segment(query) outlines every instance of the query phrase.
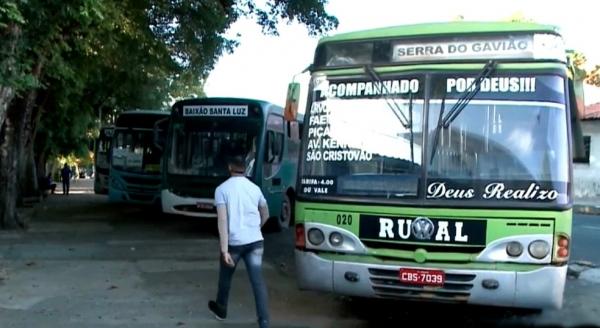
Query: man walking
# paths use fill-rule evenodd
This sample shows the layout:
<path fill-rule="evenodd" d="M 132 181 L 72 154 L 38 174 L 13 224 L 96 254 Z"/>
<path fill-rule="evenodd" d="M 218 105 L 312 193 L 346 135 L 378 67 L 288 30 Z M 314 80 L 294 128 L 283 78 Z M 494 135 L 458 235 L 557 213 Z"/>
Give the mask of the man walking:
<path fill-rule="evenodd" d="M 218 320 L 224 320 L 227 315 L 227 307 L 232 278 L 239 260 L 243 259 L 250 279 L 254 295 L 259 328 L 269 328 L 269 321 L 267 291 L 262 272 L 263 239 L 261 229 L 269 217 L 269 213 L 266 201 L 259 187 L 245 177 L 245 162 L 243 156 L 237 156 L 228 160 L 228 167 L 231 177 L 215 189 L 215 205 L 217 209 L 221 257 L 218 290 L 216 301 L 209 301 L 209 308 Z"/>
<path fill-rule="evenodd" d="M 67 163 L 66 162 L 61 170 L 61 177 L 63 190 L 63 194 L 67 195 L 69 194 L 70 180 L 72 176 L 72 171 L 69 167 Z"/>

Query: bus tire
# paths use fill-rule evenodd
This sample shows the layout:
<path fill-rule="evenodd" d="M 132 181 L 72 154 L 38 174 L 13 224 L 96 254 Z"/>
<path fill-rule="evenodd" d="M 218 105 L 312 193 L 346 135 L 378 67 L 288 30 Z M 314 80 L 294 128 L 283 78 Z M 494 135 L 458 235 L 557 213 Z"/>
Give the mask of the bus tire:
<path fill-rule="evenodd" d="M 278 227 L 280 231 L 288 228 L 294 224 L 294 202 L 293 197 L 290 197 L 290 192 L 284 194 L 281 207 L 281 211 L 278 222 Z"/>

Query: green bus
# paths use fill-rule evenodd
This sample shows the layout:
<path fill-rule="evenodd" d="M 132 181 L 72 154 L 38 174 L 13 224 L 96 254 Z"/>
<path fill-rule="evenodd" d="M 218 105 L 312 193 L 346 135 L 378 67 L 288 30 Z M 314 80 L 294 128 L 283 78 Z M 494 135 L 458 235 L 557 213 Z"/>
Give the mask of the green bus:
<path fill-rule="evenodd" d="M 172 107 L 171 117 L 164 147 L 161 196 L 163 212 L 201 218 L 216 218 L 216 209 L 214 205 L 214 189 L 229 177 L 226 163 L 228 156 L 242 154 L 246 156 L 247 168 L 246 176 L 260 187 L 267 201 L 272 217 L 268 224 L 276 230 L 289 226 L 291 215 L 291 197 L 296 194 L 295 186 L 300 146 L 301 116 L 295 121 L 284 121 L 282 108 L 271 103 L 253 99 L 231 98 L 200 98 L 178 101 Z"/>
<path fill-rule="evenodd" d="M 160 123 L 168 121 L 170 113 L 166 111 L 156 110 L 129 110 L 119 114 L 116 119 L 111 146 L 108 196 L 110 202 L 157 206 L 160 204 L 161 166 L 162 151 L 154 145 L 154 133 Z"/>
<path fill-rule="evenodd" d="M 572 159 L 577 128 L 577 107 L 568 59 L 561 37 L 555 27 L 530 23 L 483 23 L 457 22 L 410 25 L 354 32 L 321 38 L 315 53 L 308 94 L 295 209 L 295 255 L 299 288 L 353 296 L 477 304 L 534 309 L 561 308 L 571 241 L 572 203 Z"/>

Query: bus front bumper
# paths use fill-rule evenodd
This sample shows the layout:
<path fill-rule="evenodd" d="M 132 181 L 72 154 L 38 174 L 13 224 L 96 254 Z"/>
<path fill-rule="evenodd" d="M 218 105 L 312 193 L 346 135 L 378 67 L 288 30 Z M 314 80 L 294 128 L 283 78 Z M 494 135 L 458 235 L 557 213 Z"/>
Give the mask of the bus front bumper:
<path fill-rule="evenodd" d="M 419 269 L 418 263 L 402 266 L 344 262 L 325 259 L 315 253 L 295 250 L 297 277 L 300 289 L 316 290 L 351 296 L 380 298 L 415 299 L 434 301 L 536 309 L 553 308 L 558 310 L 562 306 L 567 266 L 549 266 L 525 272 L 485 270 L 445 269 L 446 282 L 443 287 L 425 287 L 401 284 L 399 278 L 399 270 L 404 267 Z"/>
<path fill-rule="evenodd" d="M 194 217 L 207 218 L 217 218 L 216 210 L 212 208 L 214 201 L 213 199 L 203 198 L 182 197 L 164 189 L 161 192 L 161 196 L 162 210 L 164 213 Z M 205 209 L 198 207 L 199 204 L 212 207 L 209 209 Z"/>
<path fill-rule="evenodd" d="M 149 205 L 160 204 L 160 195 L 158 195 L 156 191 L 144 192 L 133 192 L 129 191 L 119 190 L 115 188 L 109 188 L 108 194 L 110 202 L 120 203 L 126 203 L 144 205 Z"/>

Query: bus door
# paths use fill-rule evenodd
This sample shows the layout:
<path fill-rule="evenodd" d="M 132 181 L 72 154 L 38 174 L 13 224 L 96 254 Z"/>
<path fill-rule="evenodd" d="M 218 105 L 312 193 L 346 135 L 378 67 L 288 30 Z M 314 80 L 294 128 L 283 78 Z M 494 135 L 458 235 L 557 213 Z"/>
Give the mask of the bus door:
<path fill-rule="evenodd" d="M 278 216 L 281 209 L 282 197 L 284 190 L 284 185 L 282 177 L 282 163 L 284 151 L 284 143 L 285 129 L 283 117 L 275 114 L 270 114 L 267 118 L 267 127 L 264 146 L 262 166 L 262 187 L 263 193 L 267 200 L 271 216 Z"/>

